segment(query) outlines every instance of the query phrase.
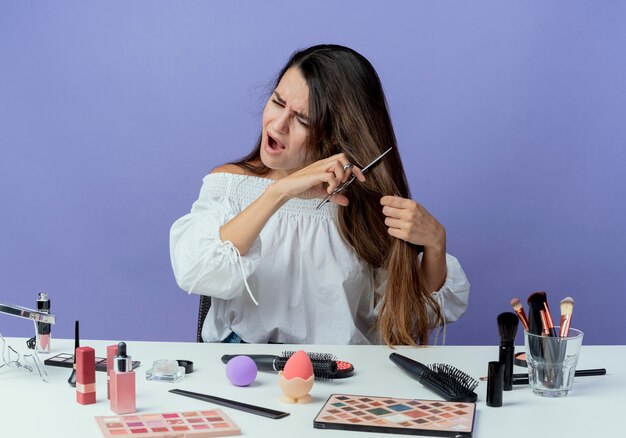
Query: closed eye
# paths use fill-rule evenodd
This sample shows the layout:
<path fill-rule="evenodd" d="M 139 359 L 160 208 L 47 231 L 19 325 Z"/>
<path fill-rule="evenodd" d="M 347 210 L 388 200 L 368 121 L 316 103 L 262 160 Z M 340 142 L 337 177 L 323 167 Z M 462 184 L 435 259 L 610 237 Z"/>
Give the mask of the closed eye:
<path fill-rule="evenodd" d="M 282 108 L 286 107 L 284 103 L 277 100 L 276 99 L 272 99 L 272 102 L 276 105 Z"/>
<path fill-rule="evenodd" d="M 308 122 L 303 117 L 298 114 L 300 113 L 296 113 L 296 119 L 301 126 L 308 128 L 309 126 Z M 277 99 L 274 98 L 270 100 L 277 106 L 281 108 L 285 108 L 285 103 Z"/>

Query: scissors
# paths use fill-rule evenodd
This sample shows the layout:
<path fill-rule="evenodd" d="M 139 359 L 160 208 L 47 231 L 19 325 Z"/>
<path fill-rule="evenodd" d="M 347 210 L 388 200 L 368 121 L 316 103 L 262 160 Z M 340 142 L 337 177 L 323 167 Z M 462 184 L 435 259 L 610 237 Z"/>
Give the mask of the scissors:
<path fill-rule="evenodd" d="M 341 184 L 337 187 L 319 203 L 316 209 L 318 209 L 328 202 L 332 196 L 340 192 L 347 187 L 356 179 L 356 175 L 352 174 L 350 178 Z M 362 174 L 366 174 L 369 170 L 379 163 L 384 156 L 394 148 L 390 147 L 365 167 L 361 170 Z M 353 166 L 351 165 L 345 169 Z"/>

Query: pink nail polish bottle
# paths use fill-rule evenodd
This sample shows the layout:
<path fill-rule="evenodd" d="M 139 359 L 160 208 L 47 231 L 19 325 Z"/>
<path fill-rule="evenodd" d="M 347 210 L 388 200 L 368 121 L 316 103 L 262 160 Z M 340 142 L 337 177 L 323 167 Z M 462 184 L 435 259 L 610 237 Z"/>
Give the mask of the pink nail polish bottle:
<path fill-rule="evenodd" d="M 113 368 L 110 381 L 110 409 L 117 414 L 136 413 L 135 373 L 132 369 L 132 361 L 130 356 L 127 356 L 126 345 L 123 341 L 118 344 L 118 354 L 114 357 L 113 364 Z"/>

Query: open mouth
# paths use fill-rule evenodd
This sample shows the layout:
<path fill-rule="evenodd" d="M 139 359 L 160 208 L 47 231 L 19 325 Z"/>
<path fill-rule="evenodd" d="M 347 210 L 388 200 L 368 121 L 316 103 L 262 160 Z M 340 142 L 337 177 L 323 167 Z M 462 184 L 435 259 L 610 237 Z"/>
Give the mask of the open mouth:
<path fill-rule="evenodd" d="M 268 146 L 273 150 L 280 150 L 285 149 L 285 146 L 277 140 L 273 138 L 269 133 L 268 136 Z"/>

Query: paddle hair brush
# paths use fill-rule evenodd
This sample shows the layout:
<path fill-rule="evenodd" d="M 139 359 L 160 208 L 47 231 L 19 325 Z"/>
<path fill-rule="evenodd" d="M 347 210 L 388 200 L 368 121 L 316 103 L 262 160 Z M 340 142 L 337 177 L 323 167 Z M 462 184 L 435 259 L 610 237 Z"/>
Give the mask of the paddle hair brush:
<path fill-rule="evenodd" d="M 475 402 L 477 399 L 477 394 L 473 391 L 479 385 L 477 381 L 462 371 L 448 364 L 432 364 L 428 366 L 397 353 L 391 353 L 389 358 L 409 375 L 417 380 L 422 384 L 448 401 L 459 402 Z"/>
<path fill-rule="evenodd" d="M 514 343 L 519 322 L 518 317 L 514 312 L 503 312 L 497 316 L 497 321 L 500 338 L 499 357 L 499 361 L 504 367 L 504 383 L 503 387 L 504 391 L 508 391 L 512 390 L 514 349 Z"/>

